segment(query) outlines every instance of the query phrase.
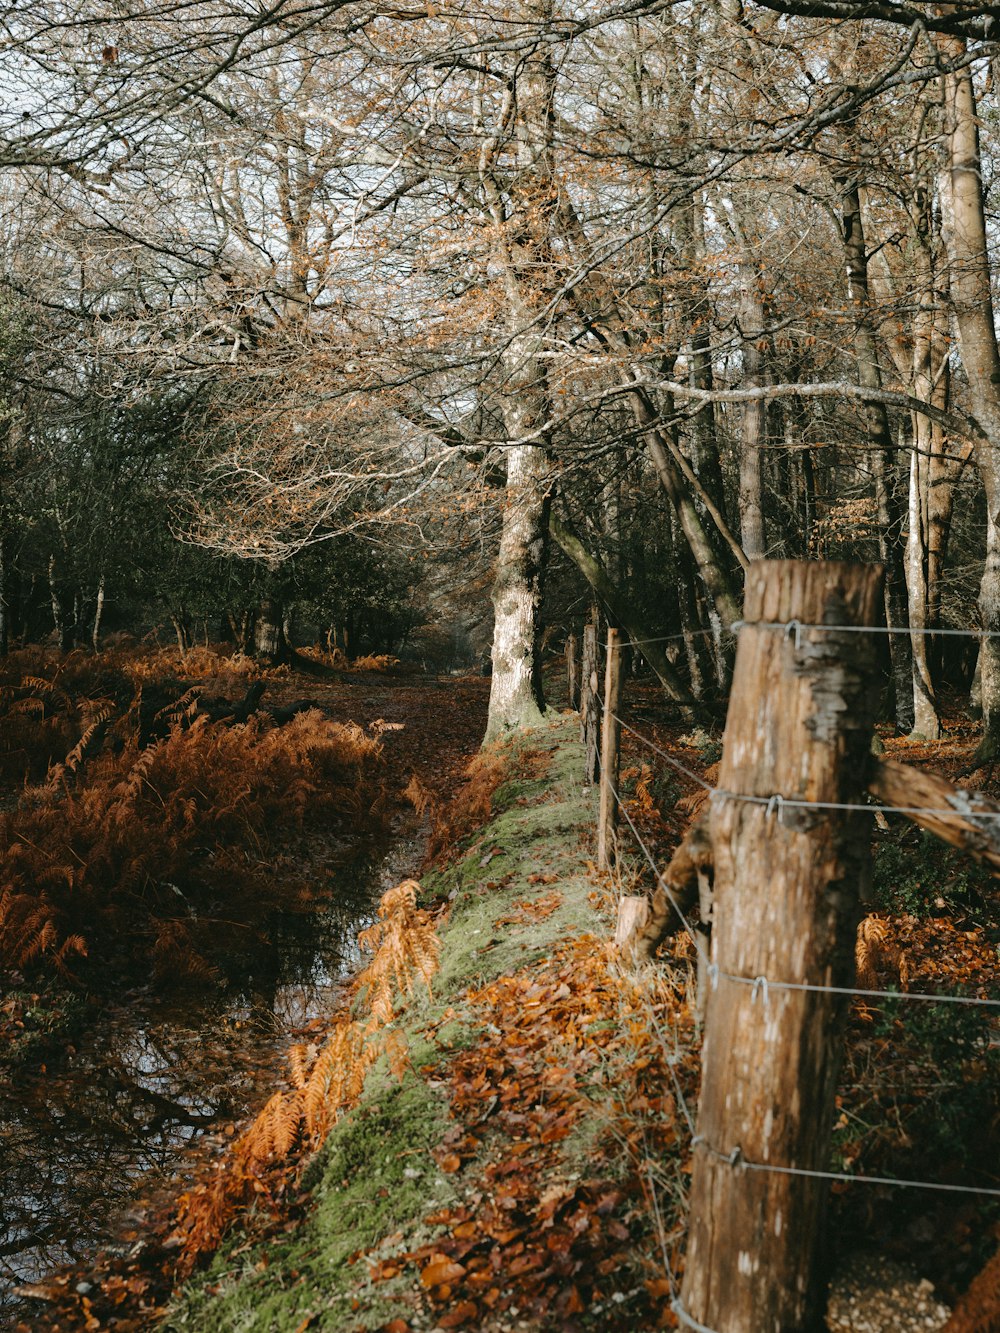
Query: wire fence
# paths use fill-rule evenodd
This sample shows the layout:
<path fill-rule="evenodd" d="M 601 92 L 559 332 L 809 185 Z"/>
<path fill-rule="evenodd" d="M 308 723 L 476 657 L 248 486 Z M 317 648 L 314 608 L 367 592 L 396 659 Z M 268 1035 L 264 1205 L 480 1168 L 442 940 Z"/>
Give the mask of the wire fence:
<path fill-rule="evenodd" d="M 703 937 L 694 928 L 662 874 L 655 856 L 640 832 L 617 788 L 608 780 L 609 790 L 642 855 L 651 868 L 698 957 L 704 965 L 709 982 L 715 989 L 720 981 L 751 988 L 754 998 L 767 1007 L 772 992 L 810 992 L 877 1000 L 966 1005 L 986 1009 L 1000 1009 L 1000 1000 L 974 996 L 836 986 L 816 983 L 790 982 L 765 976 L 743 977 L 721 969 L 708 958 Z M 949 1193 L 1000 1198 L 1000 1189 L 880 1176 L 865 1176 L 774 1165 L 746 1160 L 738 1145 L 727 1151 L 717 1150 L 694 1132 L 695 1121 L 675 1073 L 670 1069 L 683 1117 L 692 1133 L 691 1146 L 710 1153 L 714 1158 L 735 1168 L 857 1184 L 866 1184 L 931 1190 Z M 672 763 L 671 757 L 651 740 L 617 718 L 620 725 Z M 717 791 L 678 761 L 675 766 L 713 795 Z M 869 806 L 836 806 L 840 808 L 871 810 Z M 687 1325 L 693 1328 L 703 1327 L 693 1322 Z"/>
<path fill-rule="evenodd" d="M 715 988 L 722 982 L 751 989 L 752 1001 L 768 1007 L 774 993 L 811 992 L 876 1001 L 969 1006 L 986 1010 L 1000 1010 L 1000 998 L 793 982 L 764 975 L 742 977 L 721 969 L 709 959 L 704 936 L 693 927 L 615 785 L 603 775 L 616 806 L 692 946 L 710 985 Z M 893 806 L 878 802 L 826 802 L 786 797 L 780 794 L 752 795 L 732 792 L 715 786 L 619 716 L 611 714 L 617 725 L 706 794 L 710 802 L 734 801 L 763 807 L 766 813 L 780 820 L 786 809 L 809 809 L 888 816 L 954 818 L 958 815 L 972 824 L 1000 819 L 1000 805 L 977 793 L 961 793 L 949 807 Z M 673 1064 L 668 1059 L 667 1066 L 693 1151 L 701 1151 L 735 1171 L 749 1171 L 847 1184 L 911 1189 L 982 1198 L 1000 1198 L 1000 1188 L 783 1166 L 746 1159 L 739 1144 L 721 1150 L 697 1133 L 695 1118 Z M 804 636 L 813 632 L 933 635 L 984 640 L 1000 637 L 1000 631 L 818 624 L 793 620 L 785 622 L 752 622 L 753 627 L 785 633 L 801 650 Z M 663 1256 L 671 1293 L 671 1308 L 681 1326 L 699 1333 L 718 1333 L 686 1311 L 667 1253 Z M 691 633 L 631 641 L 632 647 L 692 639 Z M 735 635 L 750 622 L 738 621 L 721 632 Z M 659 1218 L 655 1187 L 651 1179 L 651 1196 Z M 695 632 L 719 640 L 716 630 Z"/>
<path fill-rule="evenodd" d="M 980 629 L 961 629 L 952 627 L 872 626 L 801 622 L 796 619 L 784 622 L 774 621 L 734 621 L 728 631 L 734 635 L 744 628 L 780 630 L 801 641 L 802 632 L 813 631 L 898 636 L 943 637 L 962 637 L 980 640 L 1000 638 L 1000 632 Z"/>
<path fill-rule="evenodd" d="M 728 625 L 715 628 L 691 630 L 659 636 L 652 636 L 639 639 L 629 636 L 628 645 L 635 648 L 650 645 L 685 641 L 700 638 L 735 638 L 743 628 L 780 630 L 801 641 L 801 635 L 808 631 L 817 631 L 896 636 L 937 637 L 961 637 L 978 640 L 1000 639 L 1000 630 L 962 629 L 956 627 L 868 626 L 804 622 L 793 619 L 789 621 L 735 621 Z"/>

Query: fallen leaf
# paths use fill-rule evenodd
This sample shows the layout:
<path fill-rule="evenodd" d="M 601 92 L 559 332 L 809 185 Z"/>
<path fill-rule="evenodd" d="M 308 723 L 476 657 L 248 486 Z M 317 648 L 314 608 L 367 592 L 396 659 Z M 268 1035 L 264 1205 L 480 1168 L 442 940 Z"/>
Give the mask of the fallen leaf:
<path fill-rule="evenodd" d="M 436 1254 L 421 1272 L 421 1281 L 423 1285 L 429 1288 L 453 1282 L 464 1276 L 466 1270 L 464 1266 L 455 1262 L 446 1256 Z"/>
<path fill-rule="evenodd" d="M 438 1318 L 437 1323 L 440 1327 L 448 1329 L 459 1327 L 478 1317 L 479 1311 L 477 1305 L 471 1301 L 463 1301 L 446 1314 Z"/>

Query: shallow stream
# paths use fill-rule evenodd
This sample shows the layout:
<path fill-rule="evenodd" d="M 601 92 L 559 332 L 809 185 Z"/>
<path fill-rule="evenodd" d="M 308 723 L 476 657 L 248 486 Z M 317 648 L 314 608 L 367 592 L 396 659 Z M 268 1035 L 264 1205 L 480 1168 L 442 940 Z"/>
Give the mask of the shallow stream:
<path fill-rule="evenodd" d="M 263 1102 L 280 1078 L 286 1047 L 317 1029 L 336 1006 L 345 978 L 358 963 L 356 935 L 369 922 L 380 893 L 413 871 L 422 841 L 412 832 L 386 840 L 355 843 L 333 861 L 329 902 L 312 916 L 278 921 L 267 969 L 244 977 L 224 995 L 199 993 L 164 998 L 140 989 L 108 1003 L 59 1064 L 20 1071 L 0 1085 L 0 1326 L 32 1308 L 13 1293 L 20 1284 L 41 1282 L 56 1267 L 88 1258 L 104 1245 L 130 1242 L 130 1225 L 140 1221 L 143 1202 L 233 1132 L 233 1125 Z"/>

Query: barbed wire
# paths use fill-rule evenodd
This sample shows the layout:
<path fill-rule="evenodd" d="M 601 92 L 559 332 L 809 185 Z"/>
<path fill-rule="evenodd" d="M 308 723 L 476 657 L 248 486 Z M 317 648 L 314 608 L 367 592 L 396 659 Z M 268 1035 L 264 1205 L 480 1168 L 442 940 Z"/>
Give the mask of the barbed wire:
<path fill-rule="evenodd" d="M 610 778 L 606 778 L 608 787 L 619 809 L 622 813 L 653 872 L 658 884 L 663 890 L 695 948 L 708 966 L 708 959 L 702 942 L 690 924 L 684 912 L 668 884 L 663 877 L 652 854 L 639 833 L 622 799 Z"/>
<path fill-rule="evenodd" d="M 628 636 L 622 646 L 640 647 L 647 644 L 654 644 L 670 642 L 686 641 L 690 639 L 707 637 L 714 639 L 720 637 L 735 637 L 742 622 L 734 622 L 733 627 L 720 626 L 719 630 L 709 629 L 703 629 L 661 636 L 638 639 Z"/>
<path fill-rule="evenodd" d="M 797 645 L 803 632 L 818 631 L 891 635 L 962 637 L 981 640 L 1000 637 L 1000 630 L 995 631 L 946 627 L 933 628 L 909 626 L 891 626 L 817 623 L 803 622 L 793 618 L 788 621 L 734 621 L 729 628 L 729 632 L 734 635 L 744 628 L 775 629 L 796 637 Z"/>
<path fill-rule="evenodd" d="M 1000 630 L 960 629 L 955 627 L 877 626 L 813 623 L 793 619 L 788 621 L 746 621 L 741 619 L 716 629 L 700 629 L 638 639 L 627 634 L 621 646 L 639 647 L 656 644 L 685 641 L 695 638 L 735 637 L 744 628 L 776 629 L 797 637 L 807 631 L 818 631 L 937 637 L 960 637 L 982 640 L 1000 637 Z"/>
<path fill-rule="evenodd" d="M 703 958 L 713 987 L 722 979 L 738 985 L 749 986 L 766 1001 L 770 990 L 854 996 L 865 999 L 880 999 L 963 1005 L 980 1008 L 1000 1008 L 1000 1000 L 977 996 L 941 994 L 926 992 L 884 990 L 872 988 L 844 987 L 821 983 L 792 982 L 773 979 L 766 976 L 744 977 L 723 970 L 707 959 L 701 937 L 694 930 L 660 871 L 655 858 L 643 839 L 619 793 L 609 778 L 608 786 L 636 841 L 699 956 Z M 869 811 L 905 812 L 905 808 L 814 802 L 798 802 L 784 801 L 779 797 L 743 797 L 716 789 L 696 778 L 713 797 L 717 794 L 734 799 L 744 799 L 776 808 L 789 804 L 827 808 Z M 666 753 L 612 714 L 623 727 L 666 758 Z M 923 813 L 956 814 L 956 810 L 928 811 Z"/>
<path fill-rule="evenodd" d="M 847 1173 L 795 1167 L 784 1167 L 773 1164 L 756 1162 L 745 1158 L 739 1146 L 734 1147 L 727 1155 L 714 1148 L 701 1136 L 696 1134 L 692 1140 L 692 1148 L 701 1148 L 717 1160 L 734 1168 L 750 1170 L 779 1175 L 804 1177 L 856 1184 L 866 1184 L 925 1189 L 951 1193 L 983 1195 L 990 1197 L 1000 1197 L 1000 1188 L 968 1186 L 918 1180 L 866 1175 L 860 1176 Z"/>
<path fill-rule="evenodd" d="M 716 790 L 701 777 L 679 761 L 674 758 L 648 738 L 643 736 L 617 715 L 612 713 L 611 717 L 616 723 L 635 737 L 666 761 L 706 791 L 710 793 Z"/>
<path fill-rule="evenodd" d="M 910 816 L 923 816 L 944 818 L 957 816 L 968 819 L 1000 819 L 1000 809 L 963 809 L 958 805 L 947 807 L 891 806 L 875 802 L 832 802 L 784 797 L 780 794 L 756 795 L 737 793 L 714 787 L 647 737 L 637 731 L 617 715 L 612 713 L 613 719 L 625 730 L 677 770 L 699 785 L 713 799 L 722 799 L 765 806 L 768 812 L 779 816 L 784 808 L 811 808 L 850 812 L 861 812 L 875 815 L 895 813 Z M 967 793 L 967 799 L 987 799 L 976 793 Z"/>
<path fill-rule="evenodd" d="M 946 995 L 930 992 L 921 992 L 869 989 L 854 987 L 844 987 L 815 983 L 776 982 L 762 975 L 754 977 L 744 977 L 720 970 L 716 964 L 708 964 L 708 975 L 714 986 L 720 980 L 751 987 L 756 995 L 763 995 L 765 1005 L 770 990 L 819 993 L 854 996 L 865 998 L 966 1005 L 983 1008 L 1000 1008 L 1000 1000 L 974 996 Z"/>
<path fill-rule="evenodd" d="M 856 1184 L 877 1184 L 902 1188 L 914 1188 L 1000 1198 L 1000 1189 L 960 1185 L 892 1177 L 863 1176 L 754 1162 L 744 1158 L 738 1146 L 725 1155 L 714 1148 L 693 1131 L 692 1147 L 700 1146 L 720 1160 L 752 1170 Z M 729 973 L 709 962 L 708 974 L 714 986 L 721 979 L 753 988 L 766 1005 L 769 990 L 805 991 L 893 999 L 908 999 L 946 1003 L 961 1003 L 983 1007 L 998 1007 L 1000 1001 L 964 996 L 944 996 L 915 992 L 878 991 L 807 983 L 775 982 L 764 976 L 748 978 Z M 639 832 L 615 786 L 609 781 L 608 786 L 640 849 L 651 866 L 700 957 L 705 958 L 704 946 L 663 879 L 650 850 Z M 668 1061 L 667 1065 L 682 1114 L 690 1130 L 694 1131 L 695 1123 L 676 1073 Z M 687 1327 L 704 1328 L 696 1323 L 688 1323 Z"/>
<path fill-rule="evenodd" d="M 696 1333 L 718 1333 L 718 1331 L 698 1321 L 688 1313 L 683 1304 L 680 1295 L 671 1298 L 671 1310 L 677 1317 L 680 1324 Z"/>
<path fill-rule="evenodd" d="M 752 988 L 752 999 L 760 998 L 766 1007 L 770 990 L 824 993 L 868 999 L 895 1000 L 968 1005 L 985 1008 L 1000 1008 L 1000 1000 L 977 997 L 775 981 L 765 976 L 743 977 L 721 970 L 717 964 L 708 963 L 703 940 L 693 929 L 612 781 L 605 775 L 605 781 L 638 846 L 700 958 L 707 963 L 707 974 L 714 988 L 720 980 Z M 851 1184 L 866 1184 L 996 1198 L 1000 1198 L 1000 1189 L 929 1181 L 780 1166 L 746 1159 L 738 1145 L 727 1154 L 718 1151 L 696 1132 L 695 1122 L 676 1071 L 668 1059 L 667 1067 L 681 1113 L 690 1133 L 692 1149 L 700 1148 L 732 1168 Z M 736 800 L 761 805 L 779 817 L 783 808 L 808 808 L 869 813 L 980 819 L 1000 817 L 1000 810 L 888 806 L 877 803 L 807 801 L 773 794 L 769 796 L 746 796 L 715 787 L 615 714 L 611 714 L 618 725 L 670 765 L 708 793 L 710 800 Z M 797 647 L 801 646 L 801 634 L 814 629 L 909 633 L 909 628 L 811 625 L 795 622 L 757 622 L 759 627 L 778 629 L 795 637 Z M 671 1294 L 670 1307 L 680 1325 L 697 1333 L 719 1333 L 687 1312 L 668 1262 L 667 1272 Z M 914 633 L 936 633 L 980 639 L 1000 636 L 988 631 L 918 630 Z M 736 633 L 745 622 L 736 622 L 731 628 Z M 660 642 L 688 637 L 681 635 L 664 638 Z M 971 793 L 966 799 L 973 802 L 977 796 Z"/>
<path fill-rule="evenodd" d="M 716 798 L 766 806 L 767 812 L 780 816 L 782 809 L 789 808 L 820 809 L 847 812 L 863 812 L 877 815 L 894 813 L 920 816 L 953 817 L 957 816 L 968 819 L 1000 819 L 1000 809 L 963 809 L 958 805 L 947 807 L 892 806 L 878 803 L 846 802 L 836 802 L 783 797 L 779 794 L 763 796 L 731 792 L 721 788 L 708 788 L 712 801 Z M 969 793 L 970 798 L 979 794 Z"/>

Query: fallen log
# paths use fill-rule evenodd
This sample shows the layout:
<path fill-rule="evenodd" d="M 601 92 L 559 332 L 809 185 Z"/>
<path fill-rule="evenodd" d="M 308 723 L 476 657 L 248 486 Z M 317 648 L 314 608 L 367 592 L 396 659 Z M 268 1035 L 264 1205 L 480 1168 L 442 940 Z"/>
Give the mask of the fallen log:
<path fill-rule="evenodd" d="M 958 788 L 940 775 L 887 759 L 874 759 L 866 788 L 880 803 L 903 815 L 942 840 L 968 853 L 989 867 L 994 875 L 1000 877 L 1000 803 L 981 793 Z"/>
<path fill-rule="evenodd" d="M 666 868 L 660 875 L 645 920 L 640 916 L 620 947 L 623 956 L 631 959 L 638 964 L 650 961 L 662 941 L 682 928 L 686 917 L 692 910 L 709 878 L 712 864 L 712 853 L 706 813 L 689 828 Z"/>

